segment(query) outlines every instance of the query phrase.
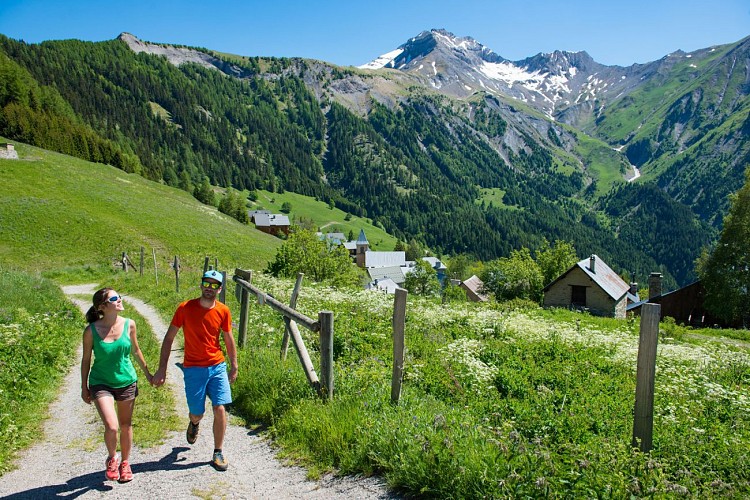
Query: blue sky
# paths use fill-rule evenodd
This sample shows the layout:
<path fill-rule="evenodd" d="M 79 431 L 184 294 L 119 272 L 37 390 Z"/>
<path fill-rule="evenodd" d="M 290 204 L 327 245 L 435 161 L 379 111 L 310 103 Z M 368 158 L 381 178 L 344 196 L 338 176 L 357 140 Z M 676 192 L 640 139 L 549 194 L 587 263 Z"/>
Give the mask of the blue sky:
<path fill-rule="evenodd" d="M 458 36 L 470 36 L 507 59 L 516 60 L 554 50 L 587 51 L 597 62 L 624 66 L 652 61 L 678 49 L 689 51 L 740 40 L 750 34 L 750 2 L 746 0 L 621 0 L 538 0 L 531 2 L 520 0 L 383 0 L 367 2 L 355 0 L 198 1 L 154 0 L 0 0 L 0 33 L 29 43 L 70 38 L 91 41 L 110 40 L 127 31 L 147 41 L 195 46 L 248 56 L 307 57 L 342 65 L 361 65 L 397 47 L 423 30 L 442 27 Z"/>

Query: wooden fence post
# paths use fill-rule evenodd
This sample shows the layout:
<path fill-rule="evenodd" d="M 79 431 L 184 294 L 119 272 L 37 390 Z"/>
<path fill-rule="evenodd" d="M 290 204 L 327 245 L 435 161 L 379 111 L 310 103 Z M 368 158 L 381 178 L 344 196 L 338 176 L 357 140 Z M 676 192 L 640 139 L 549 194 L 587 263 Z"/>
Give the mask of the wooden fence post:
<path fill-rule="evenodd" d="M 219 300 L 220 302 L 225 304 L 226 302 L 226 286 L 227 282 L 226 281 L 227 275 L 226 271 L 221 271 L 222 277 L 222 285 L 221 290 L 219 294 Z"/>
<path fill-rule="evenodd" d="M 288 348 L 289 341 L 291 333 L 289 323 L 285 321 L 285 330 L 282 341 L 281 352 L 280 356 L 282 361 L 286 359 Z M 297 279 L 290 300 L 290 308 L 294 309 L 296 308 L 296 304 L 304 274 L 300 272 L 297 275 Z"/>
<path fill-rule="evenodd" d="M 395 291 L 393 318 L 393 366 L 392 375 L 391 402 L 397 404 L 400 398 L 403 374 L 404 357 L 405 339 L 404 341 L 405 321 L 405 314 L 408 291 L 398 287 Z"/>
<path fill-rule="evenodd" d="M 142 278 L 144 271 L 144 254 L 145 250 L 143 246 L 141 246 L 140 249 L 140 260 L 139 273 Z"/>
<path fill-rule="evenodd" d="M 207 272 L 208 270 L 209 261 L 209 257 L 207 255 L 204 260 L 203 273 Z"/>
<path fill-rule="evenodd" d="M 127 258 L 127 254 L 128 253 L 124 252 L 122 254 L 122 265 L 123 271 L 127 273 L 128 271 Z"/>
<path fill-rule="evenodd" d="M 158 287 L 158 276 L 157 261 L 156 257 L 155 248 L 152 248 L 153 259 L 154 263 L 155 277 L 156 286 Z"/>
<path fill-rule="evenodd" d="M 176 292 L 179 293 L 179 271 L 180 267 L 179 262 L 179 258 L 176 254 L 175 256 L 173 265 L 174 269 L 176 282 Z"/>
<path fill-rule="evenodd" d="M 645 303 L 641 309 L 641 315 L 639 345 L 637 364 L 636 398 L 635 402 L 632 447 L 637 447 L 643 452 L 649 452 L 652 448 L 655 370 L 660 314 L 660 305 Z"/>
<path fill-rule="evenodd" d="M 333 399 L 334 384 L 333 371 L 333 311 L 321 311 L 319 313 L 320 335 L 321 369 L 321 396 L 330 400 Z"/>
<path fill-rule="evenodd" d="M 296 322 L 284 316 L 284 323 L 289 327 L 290 334 L 300 361 L 309 383 L 318 394 L 322 396 L 324 395 L 321 385 L 312 363 Z"/>
<path fill-rule="evenodd" d="M 249 293 L 243 286 L 237 285 L 240 289 L 240 316 L 239 325 L 238 342 L 240 347 L 244 347 L 246 343 L 247 329 L 249 306 Z M 235 275 L 250 283 L 252 279 L 252 271 L 248 270 L 235 269 Z"/>

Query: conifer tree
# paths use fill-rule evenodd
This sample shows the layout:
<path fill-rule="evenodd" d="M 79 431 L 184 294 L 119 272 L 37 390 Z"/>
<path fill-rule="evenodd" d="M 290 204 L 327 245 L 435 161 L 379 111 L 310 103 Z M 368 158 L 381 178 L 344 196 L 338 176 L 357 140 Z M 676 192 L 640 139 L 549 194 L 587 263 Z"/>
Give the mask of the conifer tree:
<path fill-rule="evenodd" d="M 745 184 L 732 196 L 729 213 L 724 219 L 724 226 L 717 245 L 711 253 L 704 251 L 698 263 L 698 274 L 706 291 L 705 304 L 706 308 L 717 316 L 727 321 L 742 321 L 746 326 L 750 317 L 750 169 L 745 170 Z"/>

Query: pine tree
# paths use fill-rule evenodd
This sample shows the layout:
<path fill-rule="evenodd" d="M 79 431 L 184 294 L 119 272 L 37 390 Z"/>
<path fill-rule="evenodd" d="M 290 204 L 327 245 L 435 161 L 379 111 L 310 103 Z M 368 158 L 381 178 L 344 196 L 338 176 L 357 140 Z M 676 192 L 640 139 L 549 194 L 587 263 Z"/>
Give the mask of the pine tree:
<path fill-rule="evenodd" d="M 724 220 L 724 226 L 717 245 L 711 253 L 704 252 L 698 263 L 698 273 L 706 291 L 705 304 L 706 308 L 717 316 L 727 321 L 742 321 L 746 326 L 750 317 L 750 168 L 745 173 L 745 184 L 732 196 L 729 213 Z"/>

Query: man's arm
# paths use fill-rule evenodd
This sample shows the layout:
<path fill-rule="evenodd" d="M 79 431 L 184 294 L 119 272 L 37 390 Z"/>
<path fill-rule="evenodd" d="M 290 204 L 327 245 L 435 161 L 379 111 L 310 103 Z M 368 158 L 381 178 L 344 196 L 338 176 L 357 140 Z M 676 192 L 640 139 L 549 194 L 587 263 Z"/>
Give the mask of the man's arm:
<path fill-rule="evenodd" d="M 152 380 L 152 385 L 159 387 L 165 383 L 167 367 L 173 342 L 180 328 L 170 324 L 167 332 L 165 335 L 161 348 L 159 366 L 158 370 L 154 374 Z"/>
<path fill-rule="evenodd" d="M 223 337 L 226 348 L 227 353 L 230 363 L 230 369 L 228 375 L 230 383 L 234 383 L 237 378 L 238 372 L 237 353 L 235 341 L 232 332 L 223 332 Z"/>

